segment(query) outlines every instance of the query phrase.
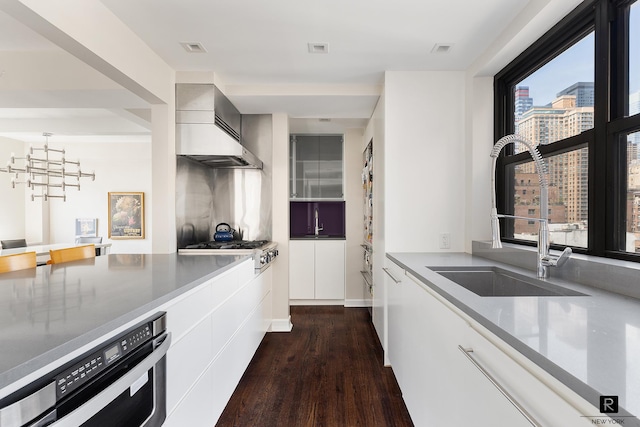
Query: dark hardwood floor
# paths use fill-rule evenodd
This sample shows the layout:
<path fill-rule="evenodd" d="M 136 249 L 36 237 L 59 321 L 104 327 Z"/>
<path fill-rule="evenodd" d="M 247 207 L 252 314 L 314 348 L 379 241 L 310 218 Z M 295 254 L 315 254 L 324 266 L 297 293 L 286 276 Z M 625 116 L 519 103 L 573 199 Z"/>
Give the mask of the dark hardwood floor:
<path fill-rule="evenodd" d="M 346 308 L 339 306 L 292 306 L 291 311 L 293 330 L 289 333 L 268 333 L 265 337 L 216 425 L 220 427 L 251 427 L 364 426 L 368 427 L 413 426 L 391 368 L 383 367 L 382 350 L 366 308 Z"/>

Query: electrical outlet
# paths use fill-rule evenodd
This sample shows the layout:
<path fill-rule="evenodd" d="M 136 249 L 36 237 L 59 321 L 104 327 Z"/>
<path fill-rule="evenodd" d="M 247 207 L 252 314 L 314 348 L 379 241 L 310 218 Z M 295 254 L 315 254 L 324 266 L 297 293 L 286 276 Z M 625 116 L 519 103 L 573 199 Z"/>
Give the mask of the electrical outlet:
<path fill-rule="evenodd" d="M 450 240 L 451 238 L 450 233 L 441 233 L 440 236 L 440 242 L 439 247 L 442 249 L 450 249 Z"/>

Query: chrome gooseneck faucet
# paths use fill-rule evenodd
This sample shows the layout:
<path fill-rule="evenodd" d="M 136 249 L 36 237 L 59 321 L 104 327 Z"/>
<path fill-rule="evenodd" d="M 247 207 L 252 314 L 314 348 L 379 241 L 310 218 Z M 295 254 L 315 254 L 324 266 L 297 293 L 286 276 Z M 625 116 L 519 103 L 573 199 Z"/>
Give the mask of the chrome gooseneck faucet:
<path fill-rule="evenodd" d="M 316 207 L 314 212 L 315 226 L 315 235 L 318 236 L 320 231 L 324 230 L 323 229 L 323 226 L 320 226 L 319 223 L 319 215 L 318 210 Z"/>
<path fill-rule="evenodd" d="M 495 144 L 490 154 L 492 158 L 491 178 L 492 196 L 492 206 L 490 215 L 492 232 L 492 248 L 502 248 L 500 237 L 499 222 L 499 218 L 509 218 L 531 220 L 539 221 L 537 272 L 537 278 L 549 278 L 549 271 L 548 267 L 555 266 L 561 266 L 566 262 L 572 253 L 571 248 L 567 247 L 560 256 L 557 256 L 549 254 L 548 203 L 548 196 L 547 167 L 538 150 L 532 143 L 521 136 L 516 134 L 503 137 Z M 522 217 L 511 215 L 498 214 L 496 205 L 495 180 L 496 165 L 498 156 L 503 147 L 510 143 L 515 143 L 519 142 L 526 146 L 534 162 L 539 179 L 540 185 L 540 213 L 539 218 Z"/>

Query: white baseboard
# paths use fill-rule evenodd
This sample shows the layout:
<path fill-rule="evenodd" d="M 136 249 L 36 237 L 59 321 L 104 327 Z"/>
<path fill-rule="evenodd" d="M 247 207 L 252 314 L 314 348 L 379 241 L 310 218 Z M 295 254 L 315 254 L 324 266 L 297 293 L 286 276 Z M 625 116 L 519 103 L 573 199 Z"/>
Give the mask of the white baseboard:
<path fill-rule="evenodd" d="M 293 325 L 291 321 L 291 316 L 290 316 L 286 319 L 272 319 L 271 328 L 271 332 L 291 332 Z"/>
<path fill-rule="evenodd" d="M 370 300 L 362 299 L 347 299 L 349 300 L 345 300 L 344 306 L 347 307 L 371 307 L 371 302 Z"/>
<path fill-rule="evenodd" d="M 290 306 L 313 305 L 336 305 L 345 306 L 345 300 L 289 300 Z"/>

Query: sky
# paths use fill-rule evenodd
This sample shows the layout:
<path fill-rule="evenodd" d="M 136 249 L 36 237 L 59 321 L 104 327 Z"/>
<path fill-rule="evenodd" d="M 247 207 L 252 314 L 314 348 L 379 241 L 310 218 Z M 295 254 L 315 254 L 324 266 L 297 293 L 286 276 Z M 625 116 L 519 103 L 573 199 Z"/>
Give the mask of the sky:
<path fill-rule="evenodd" d="M 518 86 L 529 86 L 529 96 L 533 98 L 534 106 L 545 106 L 555 99 L 557 93 L 577 82 L 594 82 L 594 35 L 592 33 L 586 37 L 517 85 Z M 634 4 L 631 9 L 630 20 L 630 80 L 629 85 L 630 93 L 640 91 L 640 2 Z"/>
<path fill-rule="evenodd" d="M 533 98 L 533 102 L 535 106 L 543 106 L 553 101 L 556 97 L 557 93 L 577 82 L 594 82 L 594 35 L 592 33 L 586 37 L 517 85 L 518 86 L 529 86 L 529 96 Z"/>
<path fill-rule="evenodd" d="M 640 90 L 640 3 L 635 3 L 631 8 L 631 14 L 630 19 L 631 23 L 630 27 L 630 73 L 631 77 L 630 86 L 630 94 Z"/>

